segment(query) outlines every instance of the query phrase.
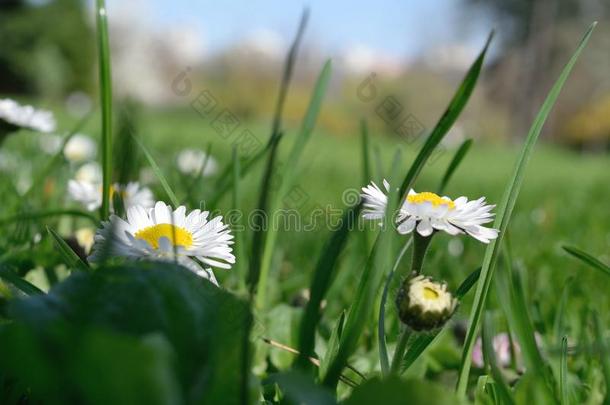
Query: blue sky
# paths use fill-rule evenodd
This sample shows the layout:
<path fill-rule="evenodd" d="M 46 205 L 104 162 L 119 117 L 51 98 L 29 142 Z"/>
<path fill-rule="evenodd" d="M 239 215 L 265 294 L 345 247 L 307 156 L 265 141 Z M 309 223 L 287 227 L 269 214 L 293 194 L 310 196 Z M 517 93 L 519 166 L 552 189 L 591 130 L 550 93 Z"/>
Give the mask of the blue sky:
<path fill-rule="evenodd" d="M 368 47 L 396 57 L 415 56 L 422 50 L 442 44 L 461 42 L 480 48 L 492 23 L 481 16 L 475 18 L 471 8 L 463 12 L 463 0 L 402 1 L 396 0 L 351 1 L 313 0 L 282 0 L 239 1 L 151 0 L 146 3 L 147 15 L 140 16 L 159 26 L 177 26 L 182 25 L 195 26 L 201 34 L 206 50 L 215 51 L 240 40 L 256 30 L 270 30 L 279 34 L 288 41 L 292 38 L 302 10 L 307 4 L 312 12 L 305 41 L 321 46 L 323 51 L 332 52 L 356 45 Z M 108 0 L 110 10 L 122 0 Z"/>

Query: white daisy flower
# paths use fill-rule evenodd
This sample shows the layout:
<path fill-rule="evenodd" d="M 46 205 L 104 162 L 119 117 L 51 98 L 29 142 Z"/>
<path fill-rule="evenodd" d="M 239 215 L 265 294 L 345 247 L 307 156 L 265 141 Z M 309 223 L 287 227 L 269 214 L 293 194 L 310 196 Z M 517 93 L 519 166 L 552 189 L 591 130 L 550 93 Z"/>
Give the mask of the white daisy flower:
<path fill-rule="evenodd" d="M 205 152 L 195 149 L 183 149 L 178 155 L 176 161 L 179 171 L 184 174 L 197 175 L 200 173 L 204 177 L 213 176 L 218 170 L 218 164 L 215 158 L 206 154 Z"/>
<path fill-rule="evenodd" d="M 487 204 L 484 197 L 471 201 L 463 196 L 453 200 L 446 196 L 442 197 L 432 192 L 424 192 L 418 193 L 411 189 L 402 205 L 400 206 L 397 218 L 398 232 L 402 234 L 407 234 L 415 230 L 422 236 L 426 237 L 431 235 L 435 230 L 444 231 L 451 235 L 461 234 L 465 233 L 484 243 L 488 243 L 498 237 L 498 230 L 481 226 L 492 221 L 495 214 L 489 212 L 496 206 Z M 382 219 L 387 203 L 387 195 L 373 182 L 368 186 L 362 188 L 363 208 L 363 218 L 368 219 Z M 384 179 L 384 188 L 388 191 L 390 186 Z"/>
<path fill-rule="evenodd" d="M 436 329 L 444 324 L 453 314 L 457 308 L 458 302 L 447 289 L 446 284 L 434 281 L 431 278 L 420 275 L 408 279 L 403 282 L 396 299 L 396 303 L 401 321 L 416 331 Z"/>
<path fill-rule="evenodd" d="M 91 137 L 81 134 L 74 134 L 64 147 L 64 155 L 69 162 L 78 163 L 90 160 L 95 157 L 97 150 L 97 144 Z"/>
<path fill-rule="evenodd" d="M 198 266 L 197 260 L 207 266 L 229 269 L 235 262 L 235 257 L 232 253 L 233 238 L 227 225 L 223 223 L 220 216 L 209 219 L 210 212 L 197 209 L 186 215 L 186 208 L 181 206 L 172 211 L 171 207 L 162 202 L 157 202 L 153 208 L 147 210 L 141 206 L 133 206 L 127 209 L 127 221 L 115 215 L 111 216 L 109 221 L 102 223 L 102 228 L 98 229 L 90 261 L 96 261 L 105 255 L 118 256 L 134 259 L 172 260 L 176 259 L 192 271 L 216 283 L 212 270 Z"/>
<path fill-rule="evenodd" d="M 39 145 L 41 150 L 45 153 L 49 155 L 53 155 L 57 153 L 60 149 L 62 145 L 62 139 L 60 136 L 53 134 L 48 134 L 39 138 Z"/>
<path fill-rule="evenodd" d="M 68 193 L 73 200 L 80 203 L 89 211 L 93 211 L 99 208 L 102 204 L 102 187 L 101 182 L 94 182 L 75 179 L 77 180 L 69 180 L 68 185 Z M 136 182 L 129 182 L 127 185 L 113 184 L 110 189 L 111 210 L 114 211 L 112 206 L 113 196 L 116 192 L 120 193 L 125 209 L 137 205 L 147 208 L 154 206 L 154 201 L 152 191 Z"/>
<path fill-rule="evenodd" d="M 95 183 L 101 184 L 103 176 L 102 169 L 98 163 L 93 161 L 84 164 L 77 169 L 74 176 L 75 180 L 80 181 Z"/>
<path fill-rule="evenodd" d="M 0 123 L 12 130 L 17 130 L 20 128 L 24 128 L 47 133 L 55 131 L 56 127 L 56 122 L 52 112 L 45 110 L 39 110 L 29 105 L 19 105 L 16 101 L 9 99 L 0 99 Z"/>

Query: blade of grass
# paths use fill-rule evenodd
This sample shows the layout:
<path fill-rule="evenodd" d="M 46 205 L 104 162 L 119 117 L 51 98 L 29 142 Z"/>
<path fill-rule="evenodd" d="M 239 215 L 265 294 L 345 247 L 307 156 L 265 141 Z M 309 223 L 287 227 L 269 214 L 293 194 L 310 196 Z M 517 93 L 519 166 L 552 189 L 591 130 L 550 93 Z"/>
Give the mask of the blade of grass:
<path fill-rule="evenodd" d="M 580 260 L 591 267 L 601 271 L 606 275 L 610 275 L 610 267 L 602 262 L 591 255 L 578 248 L 574 247 L 566 246 L 561 247 L 567 252 Z"/>
<path fill-rule="evenodd" d="M 502 400 L 501 403 L 506 404 L 516 404 L 510 390 L 505 382 L 501 372 L 497 365 L 496 360 L 495 353 L 493 349 L 492 340 L 494 333 L 490 315 L 487 311 L 484 316 L 482 339 L 482 345 L 485 362 L 489 365 L 491 373 L 497 388 L 497 391 Z"/>
<path fill-rule="evenodd" d="M 409 348 L 403 359 L 400 375 L 402 374 L 414 363 L 425 350 L 434 340 L 440 332 L 440 330 L 429 334 L 419 334 Z M 479 279 L 481 268 L 478 268 L 467 276 L 467 277 L 461 284 L 455 292 L 455 296 L 460 302 L 466 294 L 470 291 L 473 286 Z"/>
<path fill-rule="evenodd" d="M 204 152 L 205 156 L 201 166 L 193 178 L 186 186 L 186 193 L 185 200 L 193 203 L 192 198 L 192 194 L 195 187 L 202 179 L 206 169 L 209 163 L 212 149 L 212 143 L 209 141 Z M 234 158 L 231 161 L 231 166 L 234 166 Z M 236 150 L 237 145 L 234 145 L 233 149 Z M 235 173 L 231 172 L 230 174 L 231 176 Z"/>
<path fill-rule="evenodd" d="M 441 181 L 438 189 L 440 194 L 442 194 L 449 181 L 460 164 L 468 152 L 472 145 L 473 141 L 472 139 L 466 139 L 460 146 L 456 152 L 452 160 L 447 168 L 445 173 Z"/>
<path fill-rule="evenodd" d="M 593 326 L 596 342 L 596 346 L 599 353 L 599 360 L 601 364 L 606 386 L 606 387 L 610 387 L 610 350 L 608 346 L 604 337 L 604 330 L 600 321 L 599 314 L 594 310 L 592 314 L 593 320 Z M 610 389 L 606 389 L 605 403 L 610 403 Z"/>
<path fill-rule="evenodd" d="M 246 278 L 247 276 L 245 272 L 246 267 L 245 264 L 247 259 L 243 251 L 244 249 L 244 240 L 243 235 L 244 233 L 242 225 L 241 218 L 237 216 L 237 223 L 234 224 L 239 230 L 234 231 L 235 239 L 235 243 L 234 247 L 236 258 L 234 269 L 238 278 L 238 285 L 240 290 L 245 291 L 246 289 Z M 241 194 L 240 189 L 240 180 L 241 168 L 237 150 L 237 146 L 234 146 L 232 152 L 233 163 L 232 202 L 232 209 L 237 213 L 241 212 L 240 209 Z"/>
<path fill-rule="evenodd" d="M 391 271 L 387 277 L 382 294 L 380 303 L 378 319 L 378 326 L 377 330 L 378 334 L 378 340 L 380 363 L 381 371 L 384 376 L 388 375 L 390 371 L 390 366 L 385 331 L 385 309 L 390 287 L 394 274 L 395 274 L 402 259 L 413 242 L 413 237 L 410 237 L 401 250 L 397 258 Z"/>
<path fill-rule="evenodd" d="M 21 197 L 25 202 L 33 191 L 42 189 L 40 186 L 44 180 L 48 178 L 58 164 L 62 161 L 62 157 L 65 147 L 72 137 L 83 128 L 94 112 L 91 111 L 83 116 L 67 134 L 63 139 L 60 147 L 56 153 L 51 158 L 47 165 L 45 165 L 43 170 L 35 176 L 31 186 Z"/>
<path fill-rule="evenodd" d="M 459 397 L 464 398 L 466 393 L 468 378 L 470 371 L 472 351 L 486 301 L 503 236 L 506 230 L 520 190 L 527 164 L 531 156 L 535 144 L 546 120 L 561 90 L 580 54 L 589 39 L 595 24 L 593 24 L 589 29 L 580 43 L 576 51 L 565 67 L 549 93 L 530 129 L 526 142 L 518 159 L 512 176 L 506 188 L 504 196 L 498 208 L 494 228 L 499 230 L 498 239 L 491 241 L 485 252 L 480 282 L 478 283 L 474 302 L 471 312 L 469 326 L 465 342 L 457 385 L 457 392 Z"/>
<path fill-rule="evenodd" d="M 553 329 L 554 331 L 554 337 L 558 343 L 562 338 L 562 336 L 566 333 L 564 325 L 565 317 L 565 311 L 567 304 L 568 298 L 570 291 L 570 287 L 574 280 L 571 276 L 565 284 L 561 296 L 557 310 L 555 316 Z"/>
<path fill-rule="evenodd" d="M 379 312 L 378 335 L 380 358 L 380 364 L 383 376 L 389 372 L 389 363 L 387 351 L 385 332 L 385 307 L 390 284 L 400 261 L 405 252 L 408 245 L 406 245 L 399 255 L 399 256 L 392 271 L 388 276 L 381 300 Z M 438 193 L 441 194 L 468 151 L 472 143 L 471 138 L 462 144 L 451 161 L 439 186 Z M 402 374 L 417 358 L 433 340 L 439 332 L 433 335 L 419 335 L 413 344 L 420 351 L 411 352 L 410 363 L 405 366 L 403 361 L 403 369 L 399 372 Z M 478 279 L 478 271 L 475 279 Z M 411 237 L 409 244 L 413 241 Z M 468 277 L 465 282 L 470 281 Z M 468 289 L 473 285 L 471 284 L 468 287 Z"/>
<path fill-rule="evenodd" d="M 96 0 L 96 11 L 98 54 L 99 73 L 102 129 L 101 144 L 101 153 L 103 177 L 102 187 L 102 204 L 100 210 L 100 216 L 103 221 L 109 216 L 110 204 L 110 191 L 112 171 L 112 92 L 111 69 L 107 20 L 107 13 L 105 0 Z"/>
<path fill-rule="evenodd" d="M 310 288 L 310 298 L 306 306 L 305 311 L 300 324 L 299 341 L 299 350 L 300 354 L 295 364 L 302 368 L 306 368 L 310 367 L 309 358 L 313 356 L 315 340 L 315 335 L 319 321 L 321 317 L 321 304 L 332 282 L 339 257 L 346 243 L 349 232 L 354 226 L 357 220 L 361 208 L 361 204 L 348 208 L 343 215 L 340 228 L 333 233 L 325 246 L 316 266 Z"/>
<path fill-rule="evenodd" d="M 336 387 L 340 375 L 350 356 L 354 351 L 370 317 L 385 274 L 389 272 L 390 254 L 394 239 L 399 235 L 395 228 L 395 220 L 394 213 L 398 207 L 399 193 L 398 187 L 392 187 L 389 192 L 387 208 L 382 221 L 382 226 L 378 237 L 363 271 L 357 290 L 348 314 L 338 350 L 334 358 L 329 365 L 328 371 L 323 380 L 324 384 L 332 388 Z M 390 180 L 390 184 L 396 184 L 399 177 L 401 153 L 398 149 L 393 160 Z"/>
<path fill-rule="evenodd" d="M 6 282 L 11 284 L 21 291 L 27 295 L 45 294 L 44 292 L 34 285 L 30 283 L 22 278 L 15 272 L 11 269 L 7 267 L 0 264 L 0 279 Z"/>
<path fill-rule="evenodd" d="M 567 336 L 564 335 L 561 340 L 560 372 L 559 385 L 560 383 L 560 405 L 569 405 L 569 394 L 567 377 L 568 373 L 567 367 L 568 343 Z"/>
<path fill-rule="evenodd" d="M 413 185 L 418 175 L 426 162 L 457 119 L 468 101 L 473 91 L 478 79 L 487 50 L 493 36 L 493 31 L 489 36 L 483 49 L 475 61 L 466 74 L 462 82 L 453 97 L 449 105 L 428 137 L 420 152 L 416 158 L 402 184 L 399 195 L 404 196 Z"/>
<path fill-rule="evenodd" d="M 80 217 L 88 219 L 94 224 L 97 225 L 98 223 L 98 219 L 92 215 L 86 212 L 75 210 L 55 210 L 51 211 L 47 211 L 28 213 L 20 213 L 20 214 L 0 219 L 0 226 L 2 226 L 16 222 L 30 220 L 34 220 L 58 216 L 67 216 Z"/>
<path fill-rule="evenodd" d="M 69 268 L 88 272 L 91 271 L 90 267 L 84 262 L 81 259 L 64 240 L 64 239 L 51 228 L 47 227 L 47 230 L 51 236 L 54 240 L 59 250 L 60 255 L 61 254 Z"/>
<path fill-rule="evenodd" d="M 305 8 L 302 14 L 297 32 L 287 55 L 285 63 L 272 123 L 271 134 L 265 147 L 253 157 L 242 165 L 241 177 L 249 173 L 251 168 L 259 161 L 270 151 L 274 148 L 282 133 L 281 125 L 284 106 L 288 90 L 290 86 L 296 60 L 298 53 L 309 17 L 309 9 Z M 215 205 L 220 199 L 231 187 L 231 180 L 229 174 L 232 172 L 232 162 L 224 170 L 219 179 L 216 187 L 219 191 L 210 200 L 212 205 Z M 224 180 L 229 179 L 228 183 Z"/>
<path fill-rule="evenodd" d="M 306 113 L 299 132 L 287 159 L 288 164 L 282 174 L 277 193 L 269 199 L 269 209 L 261 211 L 273 216 L 280 204 L 281 199 L 288 193 L 293 181 L 299 161 L 306 144 L 310 138 L 319 114 L 331 73 L 331 61 L 327 60 L 318 78 Z M 258 231 L 253 235 L 257 238 L 256 249 L 253 249 L 251 287 L 258 287 L 255 303 L 257 308 L 263 308 L 266 304 L 267 284 L 273 255 L 278 234 L 277 229 L 269 225 L 267 232 Z M 273 172 L 268 172 L 264 184 L 266 188 L 262 190 L 262 196 L 269 196 L 269 182 Z M 273 159 L 269 158 L 271 163 Z"/>
<path fill-rule="evenodd" d="M 509 243 L 506 243 L 503 250 L 506 263 L 506 266 L 501 266 L 497 271 L 494 280 L 497 296 L 507 318 L 510 329 L 514 334 L 519 342 L 526 368 L 530 374 L 534 374 L 546 383 L 547 388 L 550 394 L 554 386 L 553 378 L 547 365 L 539 351 L 536 341 L 533 326 L 525 298 L 521 281 L 517 272 L 514 272 L 512 268 L 512 259 Z"/>
<path fill-rule="evenodd" d="M 328 341 L 326 353 L 322 358 L 320 363 L 319 372 L 319 378 L 323 378 L 327 374 L 328 368 L 330 364 L 336 355 L 338 350 L 345 323 L 346 313 L 345 311 L 342 311 L 331 333 L 331 335 Z"/>
<path fill-rule="evenodd" d="M 161 184 L 169 199 L 174 208 L 179 207 L 180 203 L 175 194 L 172 190 L 152 155 L 144 145 L 141 140 L 134 136 L 134 139 L 141 149 L 149 163 L 155 175 Z"/>

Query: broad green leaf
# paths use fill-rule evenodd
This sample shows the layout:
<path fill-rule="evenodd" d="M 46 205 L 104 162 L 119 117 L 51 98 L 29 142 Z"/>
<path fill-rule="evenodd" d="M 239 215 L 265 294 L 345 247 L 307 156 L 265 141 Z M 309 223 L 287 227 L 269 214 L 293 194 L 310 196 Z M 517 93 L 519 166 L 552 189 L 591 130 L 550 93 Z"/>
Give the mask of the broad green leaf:
<path fill-rule="evenodd" d="M 504 234 L 507 228 L 521 188 L 527 165 L 531 157 L 536 142 L 542 130 L 544 124 L 560 92 L 579 56 L 589 39 L 596 24 L 593 24 L 582 39 L 576 51 L 565 67 L 550 91 L 530 129 L 522 151 L 519 156 L 514 170 L 506 188 L 501 202 L 498 206 L 494 227 L 500 231 L 497 239 L 490 242 L 485 252 L 480 280 L 478 284 L 474 301 L 471 312 L 467 334 L 462 357 L 462 361 L 458 378 L 457 391 L 461 398 L 465 397 L 467 388 L 468 378 L 470 372 L 472 351 L 492 280 L 495 266 Z"/>
<path fill-rule="evenodd" d="M 0 364 L 14 379 L 27 384 L 27 391 L 21 393 L 32 402 L 61 405 L 75 402 L 101 405 L 110 404 L 178 404 L 182 403 L 173 363 L 173 354 L 165 339 L 154 335 L 138 338 L 95 328 L 78 328 L 61 320 L 48 326 L 46 330 L 28 326 L 20 323 L 0 328 Z"/>
<path fill-rule="evenodd" d="M 27 299 L 12 301 L 7 312 L 15 322 L 36 335 L 33 344 L 54 338 L 52 333 L 70 328 L 78 332 L 101 328 L 118 335 L 141 339 L 157 334 L 166 340 L 173 355 L 172 363 L 182 396 L 189 403 L 216 403 L 239 404 L 249 395 L 241 368 L 247 353 L 246 341 L 251 317 L 247 304 L 184 268 L 171 263 L 153 263 L 140 262 L 121 266 L 101 267 L 94 273 L 74 273 L 64 281 L 55 285 L 47 295 L 32 296 Z M 33 361 L 55 366 L 69 361 L 81 366 L 86 363 L 76 351 L 32 353 Z M 72 336 L 60 336 L 56 338 L 70 348 L 78 349 L 80 345 L 72 343 Z M 66 390 L 66 394 L 79 387 L 71 388 L 69 374 L 65 374 L 65 379 L 59 387 Z M 7 352 L 17 349 L 16 344 L 0 340 L 0 347 Z M 42 374 L 30 375 L 33 384 L 36 378 L 44 378 L 43 370 L 35 369 Z M 108 358 L 117 362 L 113 367 L 120 368 L 121 356 Z M 66 373 L 74 371 L 72 367 Z"/>

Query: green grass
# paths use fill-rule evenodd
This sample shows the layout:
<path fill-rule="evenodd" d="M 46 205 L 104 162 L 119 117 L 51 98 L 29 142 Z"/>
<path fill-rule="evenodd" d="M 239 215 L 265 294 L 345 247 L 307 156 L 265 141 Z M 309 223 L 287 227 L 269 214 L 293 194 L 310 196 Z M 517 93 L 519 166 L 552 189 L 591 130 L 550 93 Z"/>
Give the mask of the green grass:
<path fill-rule="evenodd" d="M 313 230 L 236 231 L 237 264 L 231 271 L 215 271 L 223 291 L 173 264 L 125 264 L 115 258 L 89 268 L 75 243 L 75 230 L 96 224 L 96 219 L 66 198 L 66 184 L 75 171 L 61 156 L 42 156 L 37 147 L 39 135 L 24 133 L 11 138 L 2 146 L 19 157 L 20 167 L 0 179 L 3 206 L 0 221 L 0 403 L 27 393 L 27 399 L 61 403 L 76 398 L 105 398 L 107 402 L 191 403 L 250 403 L 263 399 L 276 404 L 280 398 L 309 403 L 333 403 L 346 397 L 349 404 L 402 403 L 407 394 L 413 403 L 461 403 L 469 392 L 492 403 L 571 402 L 603 397 L 610 389 L 610 364 L 608 360 L 610 209 L 610 157 L 581 155 L 552 145 L 533 146 L 560 86 L 553 90 L 525 143 L 504 144 L 475 139 L 426 162 L 466 103 L 482 64 L 481 54 L 423 148 L 389 135 L 369 132 L 365 124 L 354 118 L 352 135 L 340 136 L 314 126 L 330 73 L 329 64 L 323 69 L 302 123 L 282 122 L 281 114 L 241 125 L 254 133 L 263 149 L 269 140 L 269 121 L 273 122 L 272 146 L 253 160 L 240 161 L 233 140 L 221 138 L 193 109 L 145 109 L 132 120 L 140 146 L 132 146 L 137 168 L 152 171 L 151 187 L 158 200 L 226 213 L 235 208 L 246 214 L 257 207 L 272 212 L 287 204 L 284 196 L 296 185 L 303 204 L 296 208 L 305 222 L 314 208 L 333 209 L 337 218 L 360 210 L 356 200 L 344 201 L 346 189 L 354 196 L 371 177 L 391 180 L 390 206 L 397 206 L 406 187 L 422 191 L 443 189 L 448 196 L 486 197 L 490 203 L 499 204 L 497 224 L 505 238 L 486 247 L 468 237 L 436 234 L 425 259 L 424 273 L 445 281 L 461 303 L 449 325 L 430 334 L 402 333 L 393 302 L 402 278 L 390 276 L 381 297 L 389 270 L 403 276 L 409 273 L 409 260 L 395 260 L 409 239 L 388 229 L 356 231 L 320 223 Z M 124 174 L 110 156 L 110 82 L 103 24 L 100 34 L 102 114 L 86 121 L 83 131 L 100 138 L 105 185 Z M 175 156 L 185 147 L 212 151 L 226 176 L 185 178 L 176 168 Z M 521 345 L 521 358 L 505 369 L 492 350 L 492 334 L 507 330 Z M 485 368 L 471 368 L 470 351 L 479 331 L 482 322 Z M 38 173 L 25 197 L 13 181 L 25 172 Z M 247 286 L 247 268 L 261 260 L 259 290 L 257 269 Z M 71 128 L 78 124 L 59 113 L 61 128 Z M 105 220 L 109 203 L 107 190 L 101 216 Z M 149 395 L 145 387 L 155 387 L 157 395 Z M 272 188 L 272 175 L 283 178 Z M 91 370 L 101 371 L 104 378 L 95 378 Z M 278 112 L 286 94 L 282 89 Z M 452 391 L 459 380 L 458 396 Z"/>

